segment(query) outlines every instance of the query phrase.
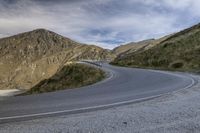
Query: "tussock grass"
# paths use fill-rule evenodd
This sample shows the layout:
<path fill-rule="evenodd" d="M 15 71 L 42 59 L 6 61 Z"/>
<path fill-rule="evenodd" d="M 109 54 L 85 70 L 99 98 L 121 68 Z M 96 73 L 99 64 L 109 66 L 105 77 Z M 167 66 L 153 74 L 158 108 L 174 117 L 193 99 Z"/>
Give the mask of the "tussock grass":
<path fill-rule="evenodd" d="M 200 25 L 196 25 L 196 26 L 190 28 L 189 30 L 187 29 L 176 34 L 168 39 L 164 41 L 152 48 L 142 52 L 138 51 L 134 52 L 122 57 L 117 57 L 111 64 L 115 65 L 131 67 L 138 67 L 147 68 L 160 69 L 175 70 L 182 71 L 199 72 L 200 68 Z"/>
<path fill-rule="evenodd" d="M 66 89 L 71 89 L 88 85 L 95 83 L 105 78 L 105 73 L 100 69 L 90 66 L 83 64 L 77 64 L 73 63 L 75 64 L 70 64 L 66 66 L 65 66 L 58 72 L 50 78 L 42 81 L 38 84 L 36 85 L 27 92 L 22 95 L 32 94 L 35 94 L 40 93 L 49 92 Z"/>

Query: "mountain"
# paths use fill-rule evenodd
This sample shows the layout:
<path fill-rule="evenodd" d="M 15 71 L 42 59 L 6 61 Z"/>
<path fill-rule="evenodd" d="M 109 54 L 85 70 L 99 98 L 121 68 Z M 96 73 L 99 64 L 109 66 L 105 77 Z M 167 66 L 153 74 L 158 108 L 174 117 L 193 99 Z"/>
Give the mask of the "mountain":
<path fill-rule="evenodd" d="M 38 29 L 33 31 L 32 31 L 5 38 L 0 39 L 0 89 L 29 89 L 38 83 L 42 80 L 47 79 L 53 75 L 58 71 L 62 69 L 65 64 L 72 61 L 77 61 L 83 59 L 99 60 L 103 60 L 107 59 L 110 60 L 114 57 L 109 51 L 99 47 L 92 45 L 81 44 L 70 39 L 62 36 L 50 31 L 43 29 Z"/>
<path fill-rule="evenodd" d="M 184 71 L 192 71 L 194 72 L 199 71 L 200 67 L 200 24 L 197 24 L 197 25 L 179 32 L 175 34 L 169 36 L 165 39 L 160 42 L 156 45 L 146 50 L 142 51 L 135 51 L 130 53 L 125 56 L 119 56 L 111 63 L 117 65 L 133 67 L 137 67 L 163 69 L 177 70 Z"/>
<path fill-rule="evenodd" d="M 113 49 L 112 52 L 117 55 L 126 54 L 136 51 L 145 47 L 146 46 L 147 46 L 153 43 L 154 41 L 154 39 L 148 39 L 150 40 L 146 40 L 138 42 L 133 42 L 123 45 L 121 45 Z"/>
<path fill-rule="evenodd" d="M 112 53 L 118 56 L 125 56 L 131 53 L 144 51 L 149 49 L 155 46 L 161 42 L 165 40 L 171 36 L 172 35 L 168 35 L 168 36 L 163 37 L 159 39 L 151 39 L 145 40 L 138 42 L 133 42 L 123 45 L 121 45 L 117 47 L 112 50 Z"/>

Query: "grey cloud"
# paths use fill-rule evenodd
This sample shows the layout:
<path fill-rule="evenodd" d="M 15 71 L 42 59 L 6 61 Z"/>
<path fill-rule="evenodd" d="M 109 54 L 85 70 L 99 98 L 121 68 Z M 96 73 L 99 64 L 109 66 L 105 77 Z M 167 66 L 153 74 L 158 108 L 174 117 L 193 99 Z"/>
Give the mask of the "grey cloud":
<path fill-rule="evenodd" d="M 32 30 L 38 28 L 45 28 L 59 33 L 63 35 L 84 43 L 97 44 L 106 48 L 112 48 L 122 43 L 133 41 L 137 41 L 150 38 L 157 38 L 170 33 L 178 31 L 199 21 L 198 13 L 194 13 L 200 10 L 197 8 L 200 3 L 193 0 L 173 0 L 163 0 L 159 1 L 155 0 L 125 0 L 123 1 L 117 0 L 49 0 L 4 0 L 0 2 L 0 36 L 6 36 L 15 34 L 21 32 Z M 192 5 L 193 9 L 189 8 L 187 7 Z"/>

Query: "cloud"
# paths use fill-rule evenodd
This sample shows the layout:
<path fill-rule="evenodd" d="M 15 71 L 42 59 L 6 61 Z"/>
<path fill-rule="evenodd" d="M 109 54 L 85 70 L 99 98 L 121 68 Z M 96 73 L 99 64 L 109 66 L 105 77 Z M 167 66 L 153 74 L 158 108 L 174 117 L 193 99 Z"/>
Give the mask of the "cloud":
<path fill-rule="evenodd" d="M 2 0 L 0 3 L 0 36 L 3 37 L 38 28 L 45 28 L 53 31 L 83 43 L 97 44 L 98 45 L 110 49 L 120 44 L 133 41 L 138 41 L 151 38 L 157 38 L 180 30 L 190 26 L 200 21 L 200 2 L 193 0 L 126 0 L 122 1 L 118 0 L 59 0 L 53 0 Z"/>

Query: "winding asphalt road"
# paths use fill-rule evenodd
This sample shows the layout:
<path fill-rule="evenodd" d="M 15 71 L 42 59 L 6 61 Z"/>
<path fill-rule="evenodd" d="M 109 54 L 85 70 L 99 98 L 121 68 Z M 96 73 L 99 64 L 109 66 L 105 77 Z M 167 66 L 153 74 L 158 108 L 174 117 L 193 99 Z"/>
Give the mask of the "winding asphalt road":
<path fill-rule="evenodd" d="M 10 97 L 6 99 L 0 101 L 0 123 L 37 118 L 48 116 L 52 116 L 69 114 L 95 110 L 100 109 L 136 102 L 153 98 L 160 96 L 167 93 L 172 92 L 177 90 L 191 87 L 195 84 L 195 80 L 190 77 L 189 74 L 158 71 L 140 69 L 130 68 L 117 67 L 106 64 L 103 64 L 103 69 L 110 72 L 110 76 L 105 80 L 93 85 L 75 89 L 35 95 L 25 96 Z"/>

